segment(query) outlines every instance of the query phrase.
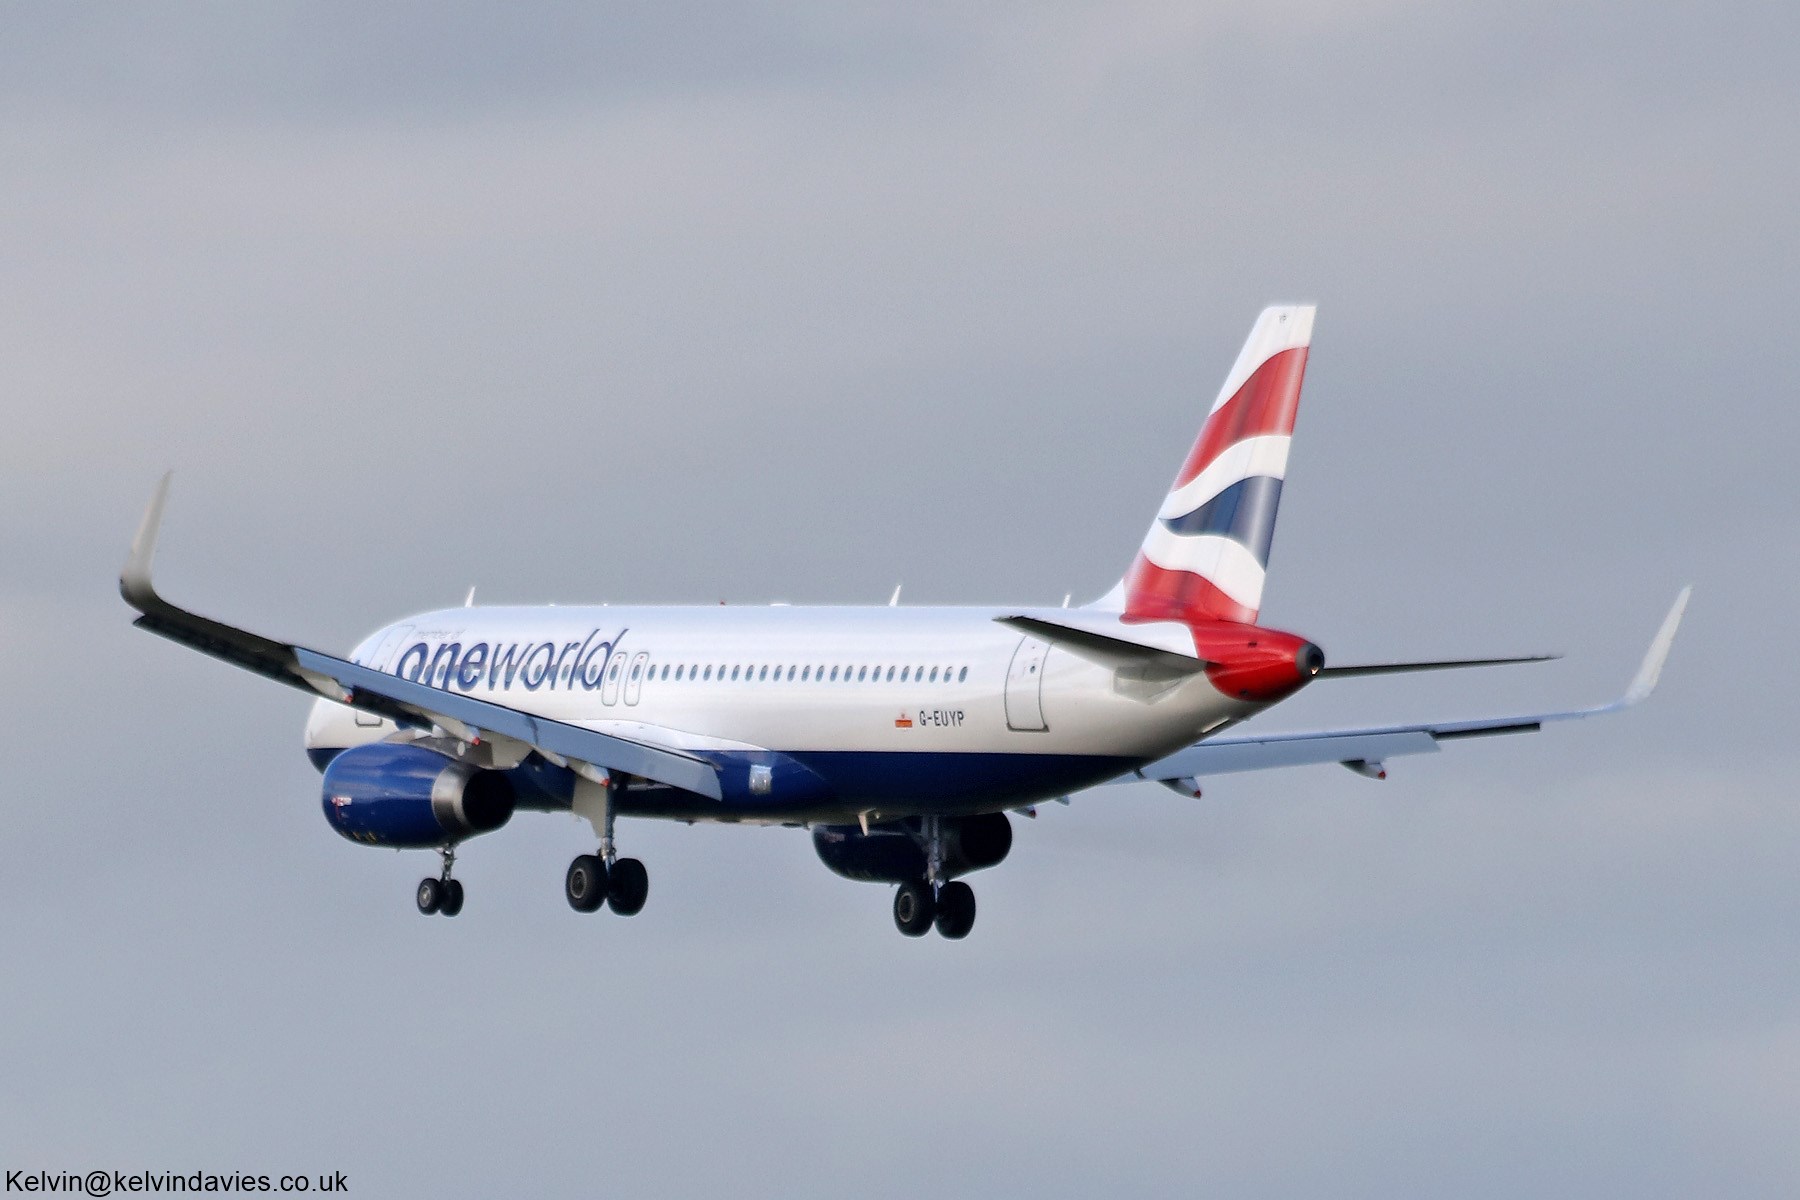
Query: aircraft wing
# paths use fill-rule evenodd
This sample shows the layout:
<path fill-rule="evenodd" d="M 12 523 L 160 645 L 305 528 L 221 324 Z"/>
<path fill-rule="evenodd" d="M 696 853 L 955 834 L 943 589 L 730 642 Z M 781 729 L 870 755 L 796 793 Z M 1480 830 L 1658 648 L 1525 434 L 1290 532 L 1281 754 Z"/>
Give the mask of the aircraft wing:
<path fill-rule="evenodd" d="M 1580 709 L 1508 715 L 1486 719 L 1449 721 L 1308 732 L 1227 735 L 1209 738 L 1113 781 L 1152 780 L 1184 791 L 1198 791 L 1192 782 L 1200 777 L 1278 767 L 1337 762 L 1366 775 L 1383 777 L 1386 758 L 1438 751 L 1442 742 L 1463 738 L 1538 731 L 1544 724 L 1617 711 L 1634 705 L 1649 696 L 1656 685 L 1692 589 L 1684 587 L 1662 623 L 1638 671 L 1623 696 L 1609 703 Z"/>
<path fill-rule="evenodd" d="M 512 740 L 586 776 L 596 769 L 639 777 L 720 800 L 722 793 L 716 767 L 702 759 L 671 749 L 538 716 L 501 704 L 407 680 L 301 646 L 284 643 L 189 612 L 162 599 L 151 582 L 151 563 L 171 476 L 165 475 L 150 503 L 119 581 L 122 595 L 141 614 L 136 625 L 246 669 L 346 705 L 393 719 L 402 726 L 438 730 L 471 744 Z"/>

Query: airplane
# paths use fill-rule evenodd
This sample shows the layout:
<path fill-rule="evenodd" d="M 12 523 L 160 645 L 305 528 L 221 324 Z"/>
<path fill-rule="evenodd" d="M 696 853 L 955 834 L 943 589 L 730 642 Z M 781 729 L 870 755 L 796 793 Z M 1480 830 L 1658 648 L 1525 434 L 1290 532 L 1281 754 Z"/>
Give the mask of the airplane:
<path fill-rule="evenodd" d="M 638 914 L 649 893 L 646 867 L 615 849 L 617 816 L 807 827 L 822 863 L 845 878 L 892 885 L 894 925 L 907 936 L 967 937 L 975 921 L 975 893 L 962 876 L 1001 863 L 1013 845 L 1012 815 L 1102 784 L 1149 780 L 1194 797 L 1208 775 L 1332 762 L 1383 779 L 1388 760 L 1475 736 L 1517 733 L 1637 704 L 1655 688 L 1691 590 L 1680 591 L 1625 694 L 1607 705 L 1486 718 L 1260 735 L 1237 727 L 1319 679 L 1539 661 L 1548 655 L 1331 666 L 1313 641 L 1257 623 L 1316 308 L 1289 304 L 1261 312 L 1124 577 L 1100 599 L 1081 607 L 921 607 L 871 606 L 473 606 L 432 610 L 380 628 L 343 657 L 264 637 L 169 604 L 154 588 L 150 569 L 171 475 L 154 491 L 119 582 L 138 626 L 315 696 L 303 740 L 322 778 L 323 815 L 342 836 L 370 846 L 437 850 L 441 867 L 416 887 L 420 913 L 459 914 L 465 895 L 452 870 L 459 845 L 503 827 L 517 811 L 571 812 L 589 821 L 598 846 L 572 859 L 564 895 L 574 910 Z"/>

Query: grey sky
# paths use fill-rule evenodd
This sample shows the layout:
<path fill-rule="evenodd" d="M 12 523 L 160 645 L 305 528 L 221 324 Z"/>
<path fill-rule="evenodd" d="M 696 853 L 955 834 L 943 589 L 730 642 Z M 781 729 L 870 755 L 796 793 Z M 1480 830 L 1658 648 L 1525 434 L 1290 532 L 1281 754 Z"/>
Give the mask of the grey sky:
<path fill-rule="evenodd" d="M 348 1171 L 355 1195 L 627 1194 L 878 1195 L 1791 1195 L 1800 1185 L 1800 968 L 1793 947 L 1800 818 L 1791 802 L 1797 312 L 1795 8 L 1776 4 L 1244 3 L 1208 5 L 370 5 L 10 6 L 0 13 L 1 636 L 12 776 L 0 817 L 0 1168 Z M 1150 787 L 1093 793 L 1021 827 L 1012 859 L 975 879 L 983 915 L 966 944 L 900 939 L 883 889 L 835 879 L 796 831 L 627 826 L 654 882 L 645 914 L 628 921 L 569 913 L 558 880 L 588 834 L 569 819 L 527 815 L 464 851 L 469 908 L 456 922 L 420 920 L 409 893 L 431 859 L 356 848 L 330 833 L 298 742 L 304 699 L 131 630 L 113 579 L 159 472 L 178 470 L 159 566 L 171 596 L 266 631 L 341 649 L 384 620 L 459 599 L 882 602 L 897 581 L 915 603 L 1089 599 L 1117 578 L 1258 308 L 1278 299 L 1321 304 L 1264 617 L 1348 658 L 1555 649 L 1569 658 L 1531 670 L 1319 686 L 1264 719 L 1270 727 L 1487 712 L 1615 694 L 1681 583 L 1697 589 L 1661 694 L 1631 715 L 1400 763 L 1384 785 L 1333 768 L 1217 780 L 1198 803 Z"/>

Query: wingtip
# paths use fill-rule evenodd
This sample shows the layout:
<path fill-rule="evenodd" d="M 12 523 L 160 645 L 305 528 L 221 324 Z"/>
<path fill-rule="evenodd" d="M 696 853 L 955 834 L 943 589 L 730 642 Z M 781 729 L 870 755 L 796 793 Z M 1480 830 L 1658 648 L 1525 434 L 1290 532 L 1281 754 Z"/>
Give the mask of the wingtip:
<path fill-rule="evenodd" d="M 170 469 L 165 472 L 154 490 L 132 544 L 129 556 L 120 574 L 120 591 L 125 600 L 143 612 L 158 599 L 150 576 L 157 538 L 173 473 Z"/>
<path fill-rule="evenodd" d="M 1622 700 L 1623 705 L 1637 704 L 1648 697 L 1654 690 L 1670 653 L 1673 642 L 1693 590 L 1691 584 L 1682 588 L 1660 626 L 1638 671 Z"/>

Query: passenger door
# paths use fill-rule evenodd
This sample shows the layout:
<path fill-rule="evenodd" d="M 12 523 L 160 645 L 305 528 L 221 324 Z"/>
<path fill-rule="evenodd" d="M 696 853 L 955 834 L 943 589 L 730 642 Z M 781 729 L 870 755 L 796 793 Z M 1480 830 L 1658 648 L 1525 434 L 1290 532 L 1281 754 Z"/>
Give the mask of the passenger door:
<path fill-rule="evenodd" d="M 1046 642 L 1026 635 L 1015 649 L 1008 672 L 1005 691 L 1005 708 L 1008 727 L 1016 731 L 1046 731 L 1047 727 L 1042 706 L 1042 687 L 1045 661 L 1049 647 Z"/>

